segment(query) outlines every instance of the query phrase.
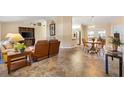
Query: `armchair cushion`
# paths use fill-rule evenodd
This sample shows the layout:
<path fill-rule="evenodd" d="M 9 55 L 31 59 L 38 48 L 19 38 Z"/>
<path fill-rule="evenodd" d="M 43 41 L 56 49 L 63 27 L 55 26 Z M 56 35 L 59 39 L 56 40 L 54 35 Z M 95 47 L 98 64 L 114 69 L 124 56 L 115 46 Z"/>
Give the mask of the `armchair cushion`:
<path fill-rule="evenodd" d="M 45 58 L 48 58 L 49 44 L 50 43 L 46 40 L 39 40 L 35 45 L 34 51 L 32 53 L 33 60 L 36 61 L 41 60 Z"/>

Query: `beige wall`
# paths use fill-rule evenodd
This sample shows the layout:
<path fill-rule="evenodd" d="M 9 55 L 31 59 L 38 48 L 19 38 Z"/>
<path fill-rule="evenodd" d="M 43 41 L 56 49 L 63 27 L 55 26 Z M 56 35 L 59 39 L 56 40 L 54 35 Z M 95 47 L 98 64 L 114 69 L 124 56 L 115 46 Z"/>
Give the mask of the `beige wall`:
<path fill-rule="evenodd" d="M 120 34 L 120 38 L 122 41 L 123 43 L 124 41 L 124 16 L 120 16 L 122 17 L 119 17 L 113 21 L 111 27 L 111 32 L 112 30 L 119 32 Z M 115 29 L 113 29 L 113 28 L 114 28 Z"/>
<path fill-rule="evenodd" d="M 67 48 L 71 48 L 73 46 L 72 37 L 72 17 L 70 16 L 60 16 L 56 18 L 56 36 L 61 42 L 61 47 Z"/>
<path fill-rule="evenodd" d="M 88 39 L 87 35 L 88 37 L 87 33 L 88 29 L 87 26 L 82 24 L 81 27 L 81 34 L 82 32 L 81 37 L 84 38 L 85 40 L 89 40 Z"/>
<path fill-rule="evenodd" d="M 46 26 L 47 33 L 47 37 L 48 41 L 50 39 L 55 39 L 56 38 L 56 34 L 55 36 L 50 36 L 50 24 L 55 24 L 56 27 L 56 18 L 55 18 L 51 20 L 47 20 L 47 28 Z M 55 31 L 56 33 L 56 28 Z"/>
<path fill-rule="evenodd" d="M 112 25 L 115 25 L 124 24 L 124 16 L 120 16 L 122 17 L 119 17 L 112 22 Z"/>
<path fill-rule="evenodd" d="M 39 40 L 46 40 L 47 39 L 47 35 L 46 22 L 44 22 L 46 21 L 42 22 L 42 26 L 36 26 L 35 29 L 35 35 L 36 41 Z"/>
<path fill-rule="evenodd" d="M 111 31 L 112 33 L 112 29 L 113 27 L 118 25 L 119 27 L 119 25 L 122 26 L 120 25 L 124 26 L 124 16 L 120 16 L 122 17 L 119 17 L 112 22 L 111 27 Z"/>
<path fill-rule="evenodd" d="M 1 22 L 0 24 L 0 41 L 1 39 Z"/>
<path fill-rule="evenodd" d="M 31 26 L 30 22 L 15 22 L 11 23 L 2 23 L 1 29 L 2 31 L 1 30 L 2 34 L 1 32 L 1 38 L 4 39 L 7 33 L 18 33 L 18 27 L 30 27 L 35 28 L 35 35 L 36 41 L 39 40 L 46 39 L 46 33 L 47 35 L 46 28 L 46 23 L 45 22 L 41 23 L 44 25 L 40 26 Z"/>

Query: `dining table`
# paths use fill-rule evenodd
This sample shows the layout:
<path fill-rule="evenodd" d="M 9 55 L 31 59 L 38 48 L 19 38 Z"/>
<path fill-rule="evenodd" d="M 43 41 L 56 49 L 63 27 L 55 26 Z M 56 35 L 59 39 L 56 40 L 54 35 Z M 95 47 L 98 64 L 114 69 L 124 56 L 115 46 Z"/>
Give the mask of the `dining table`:
<path fill-rule="evenodd" d="M 90 53 L 96 53 L 97 51 L 97 47 L 95 46 L 100 45 L 103 43 L 96 41 L 88 41 L 84 43 L 89 44 L 91 44 L 91 48 L 89 50 Z"/>

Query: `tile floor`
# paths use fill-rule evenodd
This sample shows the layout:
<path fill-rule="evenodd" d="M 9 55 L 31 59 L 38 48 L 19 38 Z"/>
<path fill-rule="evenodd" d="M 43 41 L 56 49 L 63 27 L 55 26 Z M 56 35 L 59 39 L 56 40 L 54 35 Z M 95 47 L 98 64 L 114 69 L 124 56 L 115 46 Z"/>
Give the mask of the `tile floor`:
<path fill-rule="evenodd" d="M 109 61 L 110 61 L 109 64 L 110 67 L 109 72 L 110 72 L 109 75 L 106 75 L 104 69 L 104 56 L 100 56 L 95 54 L 93 55 L 84 53 L 81 47 L 76 47 L 78 48 L 68 49 L 60 49 L 60 51 L 58 55 L 41 61 L 40 62 L 36 62 L 34 63 L 30 66 L 24 67 L 18 70 L 12 72 L 11 75 L 8 75 L 7 72 L 7 68 L 5 64 L 0 64 L 0 76 L 3 77 L 107 77 L 117 77 L 118 75 L 118 70 L 119 64 L 118 66 L 118 61 L 116 58 L 112 63 L 110 58 Z M 122 71 L 124 72 L 124 70 Z M 124 73 L 122 74 L 124 75 Z"/>

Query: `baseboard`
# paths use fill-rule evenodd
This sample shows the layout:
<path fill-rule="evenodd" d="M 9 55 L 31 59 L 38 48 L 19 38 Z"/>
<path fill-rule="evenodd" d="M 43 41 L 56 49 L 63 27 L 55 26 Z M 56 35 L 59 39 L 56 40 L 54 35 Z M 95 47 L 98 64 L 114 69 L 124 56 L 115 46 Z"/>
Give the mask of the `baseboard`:
<path fill-rule="evenodd" d="M 66 47 L 60 46 L 60 48 L 70 48 L 68 49 L 72 48 L 75 48 L 77 46 Z"/>

